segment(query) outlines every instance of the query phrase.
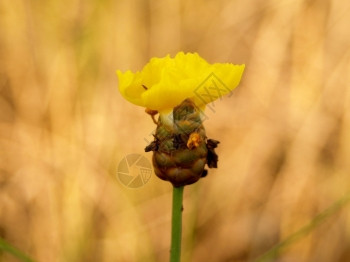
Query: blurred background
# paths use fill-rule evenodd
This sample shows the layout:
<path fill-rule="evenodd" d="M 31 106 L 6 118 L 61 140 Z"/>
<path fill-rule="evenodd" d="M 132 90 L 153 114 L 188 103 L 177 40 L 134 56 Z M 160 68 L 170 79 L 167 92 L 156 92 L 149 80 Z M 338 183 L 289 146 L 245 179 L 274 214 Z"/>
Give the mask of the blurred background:
<path fill-rule="evenodd" d="M 218 62 L 245 63 L 246 69 L 241 84 L 232 95 L 217 102 L 213 110 L 207 110 L 206 126 L 208 137 L 220 140 L 218 169 L 209 171 L 209 175 L 195 184 L 185 188 L 183 220 L 183 261 L 253 261 L 310 222 L 314 224 L 314 217 L 338 201 L 348 197 L 350 185 L 350 35 L 350 2 L 345 0 L 256 0 L 236 1 L 222 0 L 166 1 L 144 0 L 119 1 L 105 0 L 83 1 L 35 1 L 13 0 L 0 3 L 0 237 L 40 262 L 53 261 L 168 261 L 170 237 L 171 184 L 159 180 L 153 173 L 147 183 L 138 188 L 126 187 L 117 177 L 118 163 L 129 154 L 139 154 L 150 160 L 152 155 L 143 151 L 156 127 L 143 109 L 123 100 L 119 92 L 115 69 L 139 71 L 152 57 L 174 56 L 178 51 L 197 52 L 210 63 Z M 350 261 L 350 211 L 345 204 L 329 213 L 324 221 L 299 238 L 292 239 L 272 261 Z M 7 252 L 0 252 L 0 261 L 19 261 Z"/>

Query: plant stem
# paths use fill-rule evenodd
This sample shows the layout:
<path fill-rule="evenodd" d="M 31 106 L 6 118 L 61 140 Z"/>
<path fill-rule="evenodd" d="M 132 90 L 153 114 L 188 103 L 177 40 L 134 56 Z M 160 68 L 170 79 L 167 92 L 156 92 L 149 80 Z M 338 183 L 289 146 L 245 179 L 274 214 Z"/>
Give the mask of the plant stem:
<path fill-rule="evenodd" d="M 170 260 L 170 262 L 180 262 L 181 254 L 181 247 L 182 225 L 182 210 L 183 192 L 184 186 L 180 186 L 182 187 L 173 187 L 173 195 L 172 216 L 171 241 Z"/>
<path fill-rule="evenodd" d="M 0 238 L 0 255 L 2 255 L 3 251 L 11 254 L 17 258 L 20 260 L 18 261 L 29 262 L 35 262 L 20 250 L 15 247 L 4 239 L 2 238 Z"/>

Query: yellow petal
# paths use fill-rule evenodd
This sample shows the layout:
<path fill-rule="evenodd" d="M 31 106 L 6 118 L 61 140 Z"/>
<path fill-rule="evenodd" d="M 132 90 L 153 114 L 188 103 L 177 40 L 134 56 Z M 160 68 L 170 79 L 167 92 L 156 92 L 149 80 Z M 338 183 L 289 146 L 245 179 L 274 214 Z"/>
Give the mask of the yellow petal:
<path fill-rule="evenodd" d="M 130 71 L 123 73 L 118 70 L 117 73 L 119 80 L 119 89 L 124 98 L 137 105 L 160 111 L 166 111 L 173 108 L 178 105 L 187 98 L 192 98 L 198 106 L 202 106 L 215 100 L 230 92 L 238 85 L 244 70 L 244 65 L 222 64 L 217 63 L 212 65 L 208 63 L 196 53 L 187 53 L 179 52 L 173 59 L 168 55 L 163 58 L 152 58 L 148 64 L 139 72 L 133 73 Z"/>
<path fill-rule="evenodd" d="M 119 70 L 116 71 L 119 81 L 119 88 L 120 92 L 124 98 L 130 102 L 140 106 L 144 106 L 144 103 L 142 99 L 142 93 L 146 91 L 142 85 L 141 80 L 140 73 L 138 72 L 135 74 L 133 73 L 129 70 L 124 73 L 123 73 Z"/>

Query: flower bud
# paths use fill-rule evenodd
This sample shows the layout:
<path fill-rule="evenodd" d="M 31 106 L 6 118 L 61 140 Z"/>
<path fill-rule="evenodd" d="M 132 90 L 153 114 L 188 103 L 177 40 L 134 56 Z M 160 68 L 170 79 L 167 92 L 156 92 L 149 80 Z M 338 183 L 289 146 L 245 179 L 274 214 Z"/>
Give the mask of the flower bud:
<path fill-rule="evenodd" d="M 210 168 L 217 167 L 218 157 L 214 150 L 219 142 L 215 140 L 207 139 L 204 127 L 202 123 L 199 110 L 191 99 L 186 99 L 179 105 L 174 108 L 172 114 L 172 120 L 167 121 L 160 117 L 157 123 L 157 127 L 155 135 L 155 139 L 150 145 L 145 148 L 145 152 L 153 151 L 153 164 L 156 175 L 163 180 L 170 181 L 176 187 L 187 185 L 194 183 L 207 174 L 205 167 L 206 163 Z"/>

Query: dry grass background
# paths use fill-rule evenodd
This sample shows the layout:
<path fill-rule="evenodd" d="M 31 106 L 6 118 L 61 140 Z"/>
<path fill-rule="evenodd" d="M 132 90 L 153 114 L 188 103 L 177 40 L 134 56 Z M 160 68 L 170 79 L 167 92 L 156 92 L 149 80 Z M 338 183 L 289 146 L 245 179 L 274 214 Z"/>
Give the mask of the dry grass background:
<path fill-rule="evenodd" d="M 152 155 L 142 153 L 154 125 L 141 109 L 123 100 L 117 89 L 116 69 L 139 70 L 153 56 L 173 55 L 180 51 L 195 51 L 210 62 L 246 63 L 246 70 L 241 85 L 230 98 L 215 103 L 215 113 L 209 111 L 206 126 L 208 136 L 220 140 L 218 170 L 210 170 L 208 177 L 185 189 L 184 212 L 183 261 L 252 261 L 309 222 L 319 213 L 348 194 L 350 185 L 350 32 L 350 2 L 345 0 L 317 0 L 175 1 L 165 0 L 97 1 L 35 1 L 13 0 L 0 3 L 0 236 L 39 261 L 167 261 L 169 252 L 170 228 L 171 186 L 153 176 L 146 185 L 138 189 L 127 189 L 116 178 L 117 163 L 128 153 L 140 153 L 150 159 Z M 350 261 L 350 208 L 345 205 L 310 232 L 287 247 L 274 261 Z M 0 261 L 17 261 L 4 251 L 0 256 Z"/>

